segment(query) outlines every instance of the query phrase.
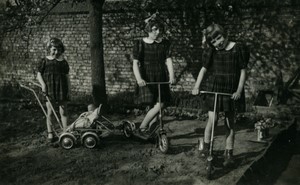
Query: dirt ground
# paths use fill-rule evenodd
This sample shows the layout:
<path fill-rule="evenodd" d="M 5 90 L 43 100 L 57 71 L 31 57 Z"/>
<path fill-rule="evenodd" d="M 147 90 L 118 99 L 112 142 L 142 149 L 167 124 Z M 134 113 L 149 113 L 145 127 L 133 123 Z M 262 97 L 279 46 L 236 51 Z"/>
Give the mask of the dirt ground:
<path fill-rule="evenodd" d="M 258 118 L 252 115 L 245 115 L 237 120 L 237 129 L 235 148 L 235 165 L 228 168 L 222 167 L 224 147 L 224 127 L 221 120 L 217 128 L 214 149 L 216 157 L 215 169 L 212 180 L 206 180 L 205 161 L 198 157 L 197 142 L 199 137 L 203 136 L 205 117 L 196 119 L 181 118 L 174 116 L 165 116 L 164 121 L 170 143 L 170 148 L 167 154 L 162 154 L 152 142 L 131 138 L 127 138 L 120 132 L 102 139 L 100 145 L 95 149 L 88 149 L 81 146 L 77 146 L 69 150 L 47 144 L 46 139 L 46 129 L 45 118 L 38 106 L 17 102 L 7 102 L 1 104 L 0 149 L 0 184 L 65 184 L 73 184 L 128 185 L 154 184 L 173 185 L 220 184 L 235 184 L 255 159 L 261 156 L 268 144 L 254 142 L 257 136 L 254 130 L 254 123 Z M 116 124 L 125 119 L 135 121 L 141 121 L 144 115 L 135 116 L 130 110 L 128 114 L 108 115 L 109 119 Z M 74 120 L 85 110 L 84 106 L 78 107 L 69 107 L 70 121 Z M 282 124 L 278 129 L 285 128 Z"/>

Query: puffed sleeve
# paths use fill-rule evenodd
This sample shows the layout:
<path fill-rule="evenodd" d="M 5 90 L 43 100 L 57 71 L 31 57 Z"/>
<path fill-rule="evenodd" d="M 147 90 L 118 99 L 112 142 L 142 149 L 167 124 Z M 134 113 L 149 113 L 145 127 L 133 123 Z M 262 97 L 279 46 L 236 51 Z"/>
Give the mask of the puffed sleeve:
<path fill-rule="evenodd" d="M 141 48 L 142 50 L 141 46 L 142 48 L 141 44 L 142 46 L 141 40 L 135 40 L 133 48 L 133 54 L 132 52 L 133 56 L 133 59 L 138 60 L 142 59 L 141 58 Z"/>
<path fill-rule="evenodd" d="M 206 47 L 208 48 L 205 48 L 202 54 L 202 66 L 206 68 L 207 70 L 211 65 L 212 61 L 213 49 L 210 47 Z"/>
<path fill-rule="evenodd" d="M 248 47 L 244 44 L 239 44 L 238 51 L 238 60 L 239 58 L 238 63 L 239 61 L 238 65 L 240 69 L 244 69 L 247 68 L 248 63 L 249 61 L 250 55 L 250 51 Z"/>
<path fill-rule="evenodd" d="M 37 71 L 41 73 L 42 75 L 44 73 L 45 69 L 45 65 L 46 61 L 44 57 L 43 59 L 40 60 L 37 65 Z"/>

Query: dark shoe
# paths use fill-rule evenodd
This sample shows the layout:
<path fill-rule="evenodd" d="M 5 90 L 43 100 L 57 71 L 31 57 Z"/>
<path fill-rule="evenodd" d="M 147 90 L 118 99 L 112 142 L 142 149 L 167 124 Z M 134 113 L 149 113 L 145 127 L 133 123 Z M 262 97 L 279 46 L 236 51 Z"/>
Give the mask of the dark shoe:
<path fill-rule="evenodd" d="M 201 158 L 205 158 L 209 155 L 209 151 L 210 143 L 205 143 L 204 141 L 203 145 L 203 149 L 199 151 L 199 155 Z"/>
<path fill-rule="evenodd" d="M 143 129 L 139 128 L 135 130 L 134 133 L 141 136 L 147 136 L 148 132 L 147 133 L 147 129 Z"/>
<path fill-rule="evenodd" d="M 224 161 L 223 166 L 226 167 L 230 166 L 234 164 L 233 155 L 233 150 L 232 149 L 230 150 L 225 150 L 224 157 Z"/>
<path fill-rule="evenodd" d="M 53 135 L 53 132 L 48 132 L 47 143 L 53 143 L 57 141 L 59 139 Z"/>
<path fill-rule="evenodd" d="M 54 138 L 53 137 L 51 138 L 48 137 L 47 139 L 47 143 L 53 143 L 54 142 Z"/>
<path fill-rule="evenodd" d="M 54 143 L 58 141 L 58 138 L 56 137 L 52 137 L 54 138 L 47 138 L 47 143 Z"/>
<path fill-rule="evenodd" d="M 48 132 L 47 143 L 53 143 L 54 141 L 54 139 L 53 132 Z"/>

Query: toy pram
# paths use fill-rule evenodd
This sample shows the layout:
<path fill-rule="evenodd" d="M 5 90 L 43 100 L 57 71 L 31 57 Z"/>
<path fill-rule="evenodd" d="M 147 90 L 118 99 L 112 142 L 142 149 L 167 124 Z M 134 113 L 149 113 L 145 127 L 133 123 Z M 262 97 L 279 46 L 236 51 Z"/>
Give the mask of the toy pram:
<path fill-rule="evenodd" d="M 63 130 L 62 124 L 56 113 L 48 96 L 44 93 L 47 103 L 48 101 L 53 112 L 57 122 L 60 127 L 60 131 L 57 131 L 52 122 L 50 125 L 56 137 L 59 137 L 58 141 L 61 147 L 65 149 L 70 149 L 75 145 L 80 143 L 87 148 L 95 148 L 99 143 L 101 138 L 103 138 L 113 133 L 119 132 L 120 133 L 124 133 L 123 129 L 123 125 L 125 122 L 128 123 L 128 121 L 123 121 L 119 126 L 115 126 L 112 122 L 101 114 L 101 109 L 102 105 L 100 104 L 98 108 L 93 111 L 84 112 L 64 131 Z M 48 116 L 37 94 L 34 89 L 30 87 L 23 84 L 19 83 L 21 87 L 26 89 L 32 92 L 37 100 L 45 116 L 48 117 Z M 42 87 L 37 83 L 30 81 L 28 85 L 34 85 L 40 88 Z"/>
<path fill-rule="evenodd" d="M 59 135 L 59 142 L 62 147 L 66 149 L 72 148 L 75 144 L 80 143 L 87 148 L 94 148 L 100 143 L 100 139 L 108 136 L 113 133 L 120 132 L 121 134 L 123 126 L 117 127 L 109 120 L 101 114 L 101 109 L 102 105 L 100 103 L 100 106 L 92 112 L 85 112 L 80 115 L 66 130 L 66 131 Z"/>

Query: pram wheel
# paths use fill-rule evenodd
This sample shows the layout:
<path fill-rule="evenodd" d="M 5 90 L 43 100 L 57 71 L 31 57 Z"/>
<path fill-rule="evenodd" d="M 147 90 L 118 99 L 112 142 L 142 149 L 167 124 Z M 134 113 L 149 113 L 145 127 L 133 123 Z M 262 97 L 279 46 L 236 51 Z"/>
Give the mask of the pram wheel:
<path fill-rule="evenodd" d="M 67 134 L 62 134 L 60 137 L 59 142 L 61 147 L 68 150 L 72 148 L 73 147 L 75 143 L 75 139 L 73 135 Z"/>
<path fill-rule="evenodd" d="M 159 141 L 158 146 L 159 148 L 162 153 L 166 154 L 168 150 L 169 146 L 169 141 L 166 135 L 167 134 L 161 134 L 161 136 L 159 138 L 158 143 Z"/>
<path fill-rule="evenodd" d="M 130 123 L 126 121 L 124 121 L 123 126 L 123 132 L 125 136 L 125 137 L 130 138 L 132 136 L 133 132 L 133 131 L 132 127 Z"/>
<path fill-rule="evenodd" d="M 88 132 L 84 134 L 83 133 L 82 140 L 82 144 L 87 148 L 92 149 L 96 147 L 99 141 L 99 137 L 94 133 L 92 132 Z"/>

